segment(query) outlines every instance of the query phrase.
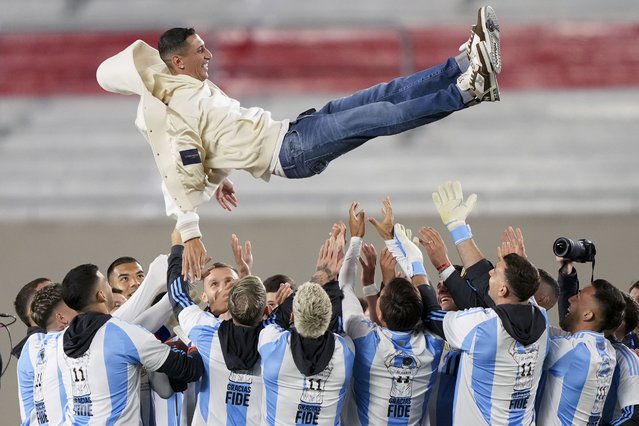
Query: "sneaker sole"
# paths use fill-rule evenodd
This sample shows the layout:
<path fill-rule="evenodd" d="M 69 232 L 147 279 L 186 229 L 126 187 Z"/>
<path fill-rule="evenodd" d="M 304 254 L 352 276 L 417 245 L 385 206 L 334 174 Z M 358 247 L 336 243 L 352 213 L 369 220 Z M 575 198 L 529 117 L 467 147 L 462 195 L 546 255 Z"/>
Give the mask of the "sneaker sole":
<path fill-rule="evenodd" d="M 479 29 L 478 34 L 481 39 L 487 43 L 488 53 L 493 70 L 498 75 L 501 71 L 502 65 L 500 43 L 500 28 L 495 11 L 491 6 L 484 6 L 479 9 L 477 27 Z"/>
<path fill-rule="evenodd" d="M 477 46 L 481 62 L 483 66 L 486 70 L 488 75 L 490 89 L 486 91 L 483 95 L 481 100 L 496 101 L 500 101 L 500 95 L 496 77 L 496 73 L 492 65 L 492 61 L 490 59 L 490 55 L 488 51 L 488 42 L 484 41 Z"/>

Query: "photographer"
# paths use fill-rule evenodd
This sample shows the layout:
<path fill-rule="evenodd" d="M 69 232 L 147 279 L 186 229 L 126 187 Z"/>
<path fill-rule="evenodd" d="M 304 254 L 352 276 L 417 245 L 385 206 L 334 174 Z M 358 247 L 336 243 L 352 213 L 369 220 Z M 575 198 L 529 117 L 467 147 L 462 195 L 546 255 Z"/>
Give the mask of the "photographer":
<path fill-rule="evenodd" d="M 603 333 L 620 325 L 625 304 L 621 292 L 606 280 L 598 279 L 592 281 L 591 285 L 580 291 L 574 262 L 594 262 L 594 244 L 586 240 L 576 242 L 561 237 L 555 244 L 555 253 L 561 266 L 559 272 L 560 295 L 559 300 L 560 325 L 563 331 L 553 327 L 551 331 L 550 349 L 544 365 L 545 386 L 540 391 L 540 406 L 537 411 L 539 424 L 570 424 L 577 425 L 598 424 L 602 416 L 605 401 L 612 382 L 616 361 L 615 350 Z M 568 241 L 573 249 L 566 251 L 556 244 Z M 573 251 L 575 246 L 584 250 Z"/>

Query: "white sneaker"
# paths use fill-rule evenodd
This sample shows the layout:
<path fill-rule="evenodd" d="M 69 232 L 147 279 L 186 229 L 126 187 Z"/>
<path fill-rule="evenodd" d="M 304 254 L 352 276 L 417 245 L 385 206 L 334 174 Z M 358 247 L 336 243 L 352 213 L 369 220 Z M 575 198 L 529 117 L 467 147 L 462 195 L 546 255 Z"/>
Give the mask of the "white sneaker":
<path fill-rule="evenodd" d="M 491 64 L 495 74 L 500 74 L 502 67 L 501 53 L 500 46 L 500 27 L 494 9 L 489 6 L 483 6 L 478 11 L 477 24 L 471 27 L 471 34 L 468 40 L 460 46 L 459 51 L 465 52 L 470 59 L 471 52 L 472 48 L 480 42 L 485 41 Z"/>
<path fill-rule="evenodd" d="M 500 101 L 499 89 L 496 78 L 496 74 L 492 66 L 487 49 L 487 42 L 482 41 L 472 45 L 470 56 L 470 64 L 467 70 L 458 77 L 457 81 L 457 85 L 461 91 L 468 91 L 474 98 L 476 102 L 487 101 Z"/>

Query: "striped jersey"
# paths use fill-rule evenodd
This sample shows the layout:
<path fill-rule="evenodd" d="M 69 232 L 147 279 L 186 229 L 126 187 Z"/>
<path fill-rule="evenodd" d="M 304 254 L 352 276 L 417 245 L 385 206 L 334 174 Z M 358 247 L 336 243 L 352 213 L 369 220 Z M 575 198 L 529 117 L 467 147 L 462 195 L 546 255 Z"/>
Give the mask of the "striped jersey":
<path fill-rule="evenodd" d="M 283 329 L 275 324 L 267 325 L 261 332 L 259 339 L 259 350 L 261 358 L 264 384 L 264 406 L 265 418 L 263 424 L 288 426 L 293 425 L 339 425 L 343 403 L 347 393 L 353 369 L 354 354 L 351 340 L 334 334 L 335 346 L 333 356 L 324 370 L 312 376 L 304 376 L 296 366 L 290 346 L 291 331 Z"/>
<path fill-rule="evenodd" d="M 604 405 L 611 384 L 616 363 L 615 349 L 602 333 L 586 330 L 577 332 L 572 334 L 553 328 L 549 353 L 544 364 L 544 376 L 542 382 L 538 412 L 538 423 L 544 425 L 597 425 L 601 418 Z"/>
<path fill-rule="evenodd" d="M 454 396 L 452 425 L 486 424 L 530 425 L 535 423 L 534 403 L 548 344 L 548 321 L 544 310 L 539 310 L 543 315 L 545 326 L 537 340 L 527 345 L 523 345 L 509 334 L 496 311 L 492 309 L 474 308 L 455 312 L 435 311 L 430 314 L 430 319 L 443 321 L 443 328 L 446 339 L 452 348 L 461 351 L 456 390 Z"/>
<path fill-rule="evenodd" d="M 405 332 L 392 331 L 366 320 L 361 311 L 361 306 L 354 293 L 351 286 L 344 286 L 343 310 L 346 314 L 346 332 L 353 340 L 355 348 L 355 359 L 353 371 L 353 393 L 348 404 L 355 404 L 357 408 L 355 417 L 351 418 L 354 410 L 349 408 L 345 417 L 345 425 L 411 425 L 428 424 L 427 413 L 428 402 L 435 379 L 444 342 L 442 339 L 421 330 Z M 358 308 L 360 315 L 349 315 Z M 348 304 L 357 304 L 351 308 Z M 425 417 L 427 422 L 422 423 Z"/>
<path fill-rule="evenodd" d="M 226 365 L 218 332 L 222 322 L 212 314 L 201 310 L 197 305 L 192 304 L 181 310 L 178 317 L 180 326 L 196 346 L 204 361 L 205 373 L 197 387 L 197 401 L 192 425 L 260 425 L 262 416 L 262 383 L 261 366 L 258 361 L 251 370 L 230 371 Z"/>
<path fill-rule="evenodd" d="M 617 363 L 616 364 L 610 389 L 604 406 L 603 421 L 613 425 L 620 424 L 629 419 L 635 414 L 635 406 L 639 404 L 639 357 L 635 353 L 622 343 L 618 342 L 612 344 L 615 350 Z"/>
<path fill-rule="evenodd" d="M 444 426 L 448 426 L 452 425 L 452 419 L 454 399 L 456 387 L 458 370 L 461 358 L 461 351 L 452 349 L 448 343 L 445 343 L 437 373 L 437 379 L 435 382 L 429 402 L 429 419 L 431 425 Z"/>
<path fill-rule="evenodd" d="M 170 347 L 162 344 L 149 332 L 141 327 L 128 323 L 117 318 L 110 318 L 95 334 L 87 351 L 78 358 L 67 357 L 62 344 L 58 345 L 57 351 L 58 363 L 62 371 L 62 377 L 67 398 L 67 416 L 72 425 L 126 425 L 137 424 L 140 420 L 140 371 L 142 366 L 149 370 L 154 371 L 161 367 L 169 355 Z"/>
<path fill-rule="evenodd" d="M 66 394 L 61 386 L 60 371 L 57 364 L 56 349 L 64 332 L 51 332 L 49 333 L 36 333 L 31 335 L 24 346 L 18 362 L 18 380 L 20 391 L 19 395 L 22 423 L 24 425 L 57 425 L 63 422 L 66 403 Z"/>

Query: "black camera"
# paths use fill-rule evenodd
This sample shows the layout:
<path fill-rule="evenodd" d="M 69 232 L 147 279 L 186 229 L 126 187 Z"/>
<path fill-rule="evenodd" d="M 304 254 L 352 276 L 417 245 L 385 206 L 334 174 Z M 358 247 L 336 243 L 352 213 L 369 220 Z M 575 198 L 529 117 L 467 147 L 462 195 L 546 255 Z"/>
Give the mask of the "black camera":
<path fill-rule="evenodd" d="M 585 239 L 573 240 L 566 237 L 560 237 L 553 243 L 553 251 L 556 256 L 573 261 L 583 263 L 595 261 L 596 249 L 594 244 L 592 241 Z"/>

